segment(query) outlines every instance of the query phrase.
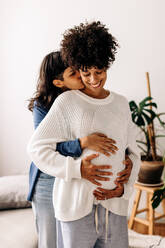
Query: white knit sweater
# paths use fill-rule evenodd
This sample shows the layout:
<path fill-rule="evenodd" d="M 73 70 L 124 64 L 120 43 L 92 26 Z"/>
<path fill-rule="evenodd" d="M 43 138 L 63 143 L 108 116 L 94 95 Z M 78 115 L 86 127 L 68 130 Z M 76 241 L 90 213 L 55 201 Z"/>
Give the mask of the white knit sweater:
<path fill-rule="evenodd" d="M 139 169 L 140 161 L 139 153 L 136 145 L 135 132 L 135 128 L 132 122 L 128 101 L 122 96 L 113 92 L 107 97 L 103 99 L 98 99 L 92 98 L 77 90 L 72 90 L 64 93 L 57 98 L 46 116 L 35 131 L 28 145 L 28 152 L 32 160 L 41 171 L 56 177 L 53 192 L 53 202 L 55 210 L 55 217 L 62 221 L 71 221 L 82 218 L 91 212 L 94 201 L 93 191 L 97 186 L 86 180 L 81 177 L 80 169 L 81 165 L 81 159 L 86 156 L 95 152 L 88 149 L 84 150 L 80 158 L 76 159 L 60 155 L 56 150 L 56 143 L 59 142 L 86 136 L 94 132 L 101 132 L 114 139 L 119 150 L 115 154 L 108 157 L 102 154 L 97 158 L 92 160 L 92 163 L 99 165 L 112 165 L 113 176 L 110 176 L 111 180 L 102 183 L 102 187 L 108 189 L 112 189 L 116 187 L 114 181 L 118 172 L 125 168 L 123 161 L 125 158 L 125 151 L 128 147 L 130 155 L 129 156 L 133 162 L 133 167 L 129 182 L 125 184 L 123 197 L 118 198 L 114 198 L 106 200 L 100 202 L 102 206 L 116 214 L 121 215 L 127 215 L 128 200 L 132 192 L 133 186 Z"/>

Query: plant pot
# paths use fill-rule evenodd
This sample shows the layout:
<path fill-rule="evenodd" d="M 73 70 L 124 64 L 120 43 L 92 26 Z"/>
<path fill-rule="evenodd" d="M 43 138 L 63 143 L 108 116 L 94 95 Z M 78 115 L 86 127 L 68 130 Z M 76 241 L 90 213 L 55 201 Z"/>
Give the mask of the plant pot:
<path fill-rule="evenodd" d="M 142 161 L 140 169 L 138 176 L 138 182 L 148 184 L 156 184 L 161 183 L 161 178 L 164 167 L 164 165 L 163 161 Z"/>

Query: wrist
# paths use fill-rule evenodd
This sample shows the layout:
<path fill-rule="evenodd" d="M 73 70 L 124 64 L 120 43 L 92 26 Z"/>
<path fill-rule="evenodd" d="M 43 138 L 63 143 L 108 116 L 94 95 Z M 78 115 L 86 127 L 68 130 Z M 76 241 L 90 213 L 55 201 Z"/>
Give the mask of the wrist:
<path fill-rule="evenodd" d="M 89 137 L 85 136 L 87 137 L 79 138 L 81 149 L 83 149 L 87 148 L 87 138 Z"/>
<path fill-rule="evenodd" d="M 119 197 L 122 197 L 124 193 L 124 187 L 123 185 L 123 189 Z"/>

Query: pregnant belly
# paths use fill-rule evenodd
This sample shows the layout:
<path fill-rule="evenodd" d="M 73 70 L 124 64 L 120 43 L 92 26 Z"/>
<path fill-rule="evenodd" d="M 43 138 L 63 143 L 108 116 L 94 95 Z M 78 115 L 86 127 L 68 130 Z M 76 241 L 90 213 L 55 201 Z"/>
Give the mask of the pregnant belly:
<path fill-rule="evenodd" d="M 125 158 L 125 150 L 123 151 L 121 151 L 121 149 L 117 151 L 116 154 L 113 154 L 109 157 L 106 156 L 100 153 L 99 152 L 99 157 L 95 158 L 96 159 L 91 160 L 91 163 L 95 165 L 110 165 L 113 167 L 110 169 L 106 169 L 106 171 L 109 171 L 113 173 L 113 175 L 107 177 L 111 178 L 110 179 L 110 181 L 99 181 L 102 185 L 103 188 L 108 189 L 113 189 L 117 186 L 116 185 L 114 182 L 117 176 L 117 173 L 121 171 L 125 168 L 125 164 L 124 166 L 123 161 Z M 81 157 L 83 158 L 96 152 L 92 151 L 94 150 L 85 149 Z"/>

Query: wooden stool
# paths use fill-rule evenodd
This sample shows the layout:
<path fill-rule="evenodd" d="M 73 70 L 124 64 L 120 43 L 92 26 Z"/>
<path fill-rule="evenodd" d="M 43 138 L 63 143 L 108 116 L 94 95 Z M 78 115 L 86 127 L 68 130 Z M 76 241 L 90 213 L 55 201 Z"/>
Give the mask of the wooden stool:
<path fill-rule="evenodd" d="M 162 214 L 156 212 L 152 207 L 151 199 L 152 199 L 153 194 L 156 190 L 160 188 L 160 185 L 159 187 L 155 187 L 143 186 L 137 183 L 133 186 L 135 187 L 137 191 L 136 192 L 135 201 L 134 199 L 133 207 L 130 219 L 129 218 L 128 227 L 129 229 L 133 229 L 134 220 L 135 221 L 141 223 L 147 226 L 148 228 L 148 234 L 153 235 L 154 233 L 154 228 L 155 220 L 161 219 L 161 218 L 165 217 L 165 198 L 161 203 L 162 203 L 163 211 L 164 213 Z M 140 201 L 142 191 L 145 191 L 147 195 L 146 203 L 146 207 L 142 209 L 138 210 L 139 203 Z M 136 217 L 137 213 L 138 214 L 144 212 L 146 212 L 146 218 L 144 219 Z"/>

